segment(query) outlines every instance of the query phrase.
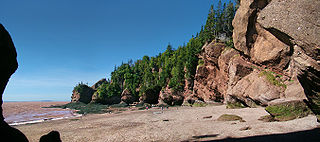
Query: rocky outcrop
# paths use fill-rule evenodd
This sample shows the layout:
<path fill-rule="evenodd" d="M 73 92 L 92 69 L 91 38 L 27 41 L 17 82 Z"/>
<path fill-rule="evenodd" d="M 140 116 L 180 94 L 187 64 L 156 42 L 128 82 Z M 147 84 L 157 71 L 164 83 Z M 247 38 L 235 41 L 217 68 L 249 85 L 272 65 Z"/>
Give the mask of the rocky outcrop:
<path fill-rule="evenodd" d="M 105 83 L 108 83 L 106 79 L 104 78 L 96 82 L 93 86 L 89 87 L 88 85 L 80 83 L 74 88 L 73 93 L 71 97 L 71 102 L 75 102 L 90 103 L 98 103 L 98 96 L 97 91 L 98 87 Z"/>
<path fill-rule="evenodd" d="M 227 47 L 222 43 L 217 43 L 213 42 L 204 46 L 202 52 L 200 56 L 200 60 L 203 60 L 203 65 L 199 65 L 196 72 L 193 90 L 193 96 L 189 97 L 186 97 L 186 99 L 193 98 L 198 98 L 202 101 L 208 102 L 215 101 L 219 102 L 223 102 L 224 98 L 224 94 L 226 93 L 227 89 L 228 79 L 229 81 L 228 73 L 229 61 L 240 54 L 237 51 L 231 48 Z"/>
<path fill-rule="evenodd" d="M 216 78 L 218 78 L 225 77 L 219 72 L 218 65 L 218 59 L 225 47 L 221 44 L 217 43 L 211 43 L 207 45 L 205 45 L 202 49 L 202 55 L 200 56 L 200 60 L 203 60 L 203 65 L 198 65 L 195 77 L 194 86 L 193 91 L 194 89 L 194 95 L 203 100 L 207 102 L 210 101 L 214 100 L 218 100 L 222 98 L 221 94 L 218 90 L 218 86 L 221 87 L 220 85 L 224 85 L 227 83 L 222 83 L 217 81 L 220 80 Z M 226 79 L 221 79 L 222 81 Z"/>
<path fill-rule="evenodd" d="M 264 73 L 257 70 L 254 70 L 253 72 L 239 80 L 234 86 L 230 85 L 228 89 L 227 94 L 228 99 L 225 100 L 228 102 L 232 102 L 235 100 L 230 100 L 229 97 L 230 99 L 229 95 L 235 97 L 246 105 L 251 107 L 255 107 L 255 105 L 261 105 L 266 106 L 271 100 L 279 99 L 282 95 L 283 97 L 284 90 L 285 89 L 280 86 L 275 85 L 268 81 L 266 77 L 261 73 Z"/>
<path fill-rule="evenodd" d="M 320 2 L 304 0 L 300 1 L 288 0 L 279 1 L 261 0 L 241 0 L 240 6 L 233 21 L 234 30 L 233 33 L 233 38 L 235 49 L 229 48 L 215 42 L 205 45 L 199 58 L 205 63 L 198 66 L 194 83 L 193 94 L 185 99 L 197 98 L 206 102 L 215 101 L 223 101 L 227 103 L 239 102 L 246 106 L 254 107 L 257 105 L 261 105 L 265 106 L 274 101 L 284 102 L 294 100 L 300 101 L 307 100 L 309 106 L 320 113 L 319 107 L 320 101 L 319 89 L 320 87 L 320 69 L 319 62 L 320 56 L 319 28 L 320 10 L 316 7 L 320 7 Z"/>
<path fill-rule="evenodd" d="M 242 100 L 246 103 L 244 98 L 248 97 L 254 101 L 265 105 L 270 101 L 279 99 L 284 101 L 291 100 L 299 100 L 308 99 L 310 107 L 316 106 L 320 100 L 319 92 L 320 82 L 319 50 L 320 44 L 318 35 L 320 34 L 319 20 L 320 18 L 319 1 L 311 1 L 305 0 L 297 1 L 291 0 L 275 1 L 263 0 L 259 1 L 253 0 L 241 0 L 241 4 L 233 21 L 234 30 L 233 37 L 235 47 L 246 60 L 253 65 L 254 68 L 252 73 L 236 82 L 230 81 L 232 77 L 229 76 L 228 90 L 225 98 L 235 98 L 227 96 L 236 96 L 236 98 Z M 227 99 L 225 101 L 232 101 Z"/>
<path fill-rule="evenodd" d="M 135 100 L 134 96 L 132 95 L 130 91 L 126 88 L 125 91 L 124 89 L 121 95 L 121 102 L 123 102 L 127 104 L 132 104 Z"/>
<path fill-rule="evenodd" d="M 221 43 L 214 41 L 204 45 L 199 56 L 200 60 L 193 80 L 185 80 L 185 86 L 183 92 L 174 92 L 170 87 L 162 88 L 157 86 L 142 88 L 146 86 L 141 86 L 136 89 L 141 90 L 139 99 L 140 103 L 176 105 L 184 102 L 193 103 L 198 101 L 207 103 L 216 102 L 234 103 L 241 106 L 247 106 L 254 107 L 258 105 L 266 106 L 273 102 L 285 102 L 289 101 L 308 102 L 308 106 L 317 114 L 320 114 L 320 76 L 320 38 L 319 40 L 320 30 L 319 22 L 320 16 L 320 1 L 303 0 L 299 1 L 295 0 L 241 0 L 233 22 L 233 37 L 234 47 L 226 47 L 225 43 Z M 122 93 L 121 98 L 122 102 L 130 103 L 135 99 L 126 88 Z M 99 80 L 92 88 L 95 90 L 106 80 Z M 80 92 L 74 92 L 75 101 L 79 100 Z M 92 98 L 93 101 L 99 96 L 95 93 Z M 161 72 L 161 69 L 152 69 L 152 73 L 158 70 Z"/>
<path fill-rule="evenodd" d="M 166 105 L 170 105 L 172 106 L 177 105 L 181 105 L 183 103 L 184 97 L 182 92 L 175 91 L 167 86 L 166 88 L 160 91 L 159 98 L 158 102 L 159 102 L 158 104 Z"/>
<path fill-rule="evenodd" d="M 0 88 L 1 98 L 7 84 L 11 75 L 15 72 L 18 67 L 18 64 L 16 59 L 17 55 L 15 48 L 15 47 L 9 34 L 4 27 L 0 23 L 0 64 L 2 69 L 0 71 Z M 4 119 L 2 115 L 2 107 L 0 110 L 1 112 L 0 121 L 3 121 Z M 1 106 L 3 102 L 1 100 Z"/>
<path fill-rule="evenodd" d="M 3 26 L 4 25 L 0 24 L 0 64 L 1 68 L 0 73 L 0 85 L 1 101 L 1 105 L 0 112 L 1 110 L 0 121 L 0 127 L 1 139 L 5 140 L 27 142 L 28 140 L 24 134 L 17 129 L 14 128 L 9 126 L 4 120 L 4 119 L 2 111 L 2 103 L 3 93 L 11 75 L 15 72 L 18 67 L 18 64 L 16 59 L 17 55 L 15 48 L 15 47 L 9 34 Z"/>
<path fill-rule="evenodd" d="M 76 86 L 71 97 L 71 102 L 75 102 L 90 103 L 92 99 L 93 93 L 94 95 L 95 90 L 88 86 L 84 84 L 78 84 L 80 85 Z"/>
<path fill-rule="evenodd" d="M 319 39 L 320 31 L 320 25 L 319 27 L 320 19 L 320 11 L 319 7 L 320 5 L 320 1 L 316 0 L 301 0 L 297 1 L 293 0 L 284 0 L 280 1 L 272 1 L 258 14 L 257 21 L 262 27 L 266 29 L 278 38 L 284 41 L 289 39 L 291 43 L 297 45 L 303 49 L 307 55 L 315 59 L 319 60 L 319 55 L 320 37 Z"/>

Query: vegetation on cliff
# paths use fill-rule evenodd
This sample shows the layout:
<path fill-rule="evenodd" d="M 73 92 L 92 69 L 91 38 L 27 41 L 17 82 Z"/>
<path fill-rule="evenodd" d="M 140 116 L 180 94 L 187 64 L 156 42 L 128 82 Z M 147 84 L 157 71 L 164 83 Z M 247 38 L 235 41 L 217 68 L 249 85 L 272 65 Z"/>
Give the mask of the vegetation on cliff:
<path fill-rule="evenodd" d="M 231 46 L 233 46 L 232 39 L 232 21 L 235 14 L 235 7 L 233 2 L 226 3 L 222 4 L 220 0 L 217 7 L 211 6 L 205 26 L 201 26 L 201 31 L 191 38 L 188 43 L 175 49 L 169 44 L 165 52 L 161 53 L 154 57 L 145 56 L 141 59 L 134 61 L 131 60 L 126 63 L 123 63 L 119 66 L 115 66 L 114 70 L 111 74 L 111 80 L 97 88 L 98 99 L 97 102 L 102 103 L 114 96 L 121 96 L 121 92 L 126 89 L 128 89 L 137 102 L 138 98 L 142 96 L 151 94 L 158 95 L 160 91 L 168 86 L 174 90 L 172 91 L 184 91 L 185 80 L 190 80 L 192 86 L 196 71 L 199 61 L 198 55 L 201 51 L 202 46 L 206 43 L 218 39 L 225 41 Z M 77 90 L 79 87 L 75 87 Z"/>

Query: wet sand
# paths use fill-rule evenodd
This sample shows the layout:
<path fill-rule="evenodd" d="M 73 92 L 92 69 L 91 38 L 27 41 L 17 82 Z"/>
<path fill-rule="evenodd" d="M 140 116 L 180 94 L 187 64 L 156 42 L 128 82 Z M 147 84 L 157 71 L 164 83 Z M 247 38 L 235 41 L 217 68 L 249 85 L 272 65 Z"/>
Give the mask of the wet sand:
<path fill-rule="evenodd" d="M 41 136 L 53 130 L 59 131 L 63 141 L 68 142 L 82 142 L 129 141 L 137 142 L 144 141 L 200 141 L 217 140 L 231 137 L 235 138 L 239 138 L 262 135 L 278 134 L 280 135 L 289 136 L 287 133 L 302 131 L 308 132 L 318 128 L 318 124 L 315 116 L 311 115 L 306 117 L 285 122 L 264 122 L 257 120 L 262 116 L 267 115 L 267 112 L 262 108 L 227 109 L 225 105 L 220 106 L 194 107 L 174 107 L 162 111 L 158 108 L 153 108 L 149 110 L 143 110 L 125 111 L 121 113 L 91 114 L 75 118 L 52 121 L 28 125 L 20 125 L 15 127 L 23 132 L 27 136 L 30 141 L 34 142 L 38 141 Z M 234 121 L 216 121 L 221 114 L 233 114 L 241 116 L 246 122 Z M 315 135 L 303 137 L 299 136 L 301 140 L 309 138 Z M 315 138 L 320 138 L 318 130 Z M 286 141 L 286 138 L 280 138 L 280 141 Z M 302 132 L 302 136 L 306 135 Z M 271 138 L 266 137 L 267 140 Z"/>
<path fill-rule="evenodd" d="M 36 122 L 43 120 L 49 120 L 53 119 L 66 117 L 70 117 L 74 116 L 74 115 L 73 111 L 64 109 L 56 108 L 42 108 L 44 107 L 48 107 L 52 105 L 60 105 L 68 103 L 69 102 L 4 102 L 3 105 L 3 111 L 5 119 L 6 122 L 12 125 L 16 125 L 21 123 Z"/>

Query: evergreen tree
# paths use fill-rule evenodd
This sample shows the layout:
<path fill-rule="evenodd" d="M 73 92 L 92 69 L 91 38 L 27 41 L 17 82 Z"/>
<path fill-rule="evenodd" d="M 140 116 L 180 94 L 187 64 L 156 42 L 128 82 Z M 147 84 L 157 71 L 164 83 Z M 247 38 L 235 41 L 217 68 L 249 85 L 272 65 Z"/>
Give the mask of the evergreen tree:
<path fill-rule="evenodd" d="M 228 37 L 231 37 L 232 35 L 233 29 L 232 22 L 234 18 L 235 14 L 235 9 L 234 5 L 230 0 L 228 4 L 225 12 L 226 20 L 225 25 L 226 23 L 226 33 Z"/>
<path fill-rule="evenodd" d="M 216 10 L 215 12 L 214 7 L 212 4 L 208 15 L 208 16 L 205 27 L 204 28 L 204 33 L 201 35 L 203 36 L 202 39 L 204 39 L 204 42 L 209 42 L 215 37 L 216 29 L 216 25 L 217 27 L 216 23 L 217 19 L 216 18 Z"/>
<path fill-rule="evenodd" d="M 123 90 L 128 89 L 137 100 L 138 96 L 147 93 L 154 93 L 158 94 L 160 90 L 164 88 L 168 85 L 175 91 L 183 91 L 185 79 L 192 81 L 194 80 L 199 60 L 198 56 L 201 51 L 202 46 L 207 42 L 211 42 L 213 40 L 220 34 L 225 33 L 231 40 L 226 42 L 227 46 L 233 47 L 232 37 L 232 21 L 234 17 L 236 9 L 234 2 L 223 3 L 219 0 L 216 10 L 213 5 L 211 5 L 205 25 L 200 27 L 202 29 L 185 44 L 176 50 L 175 51 L 169 43 L 165 52 L 161 53 L 154 57 L 144 56 L 140 59 L 134 62 L 130 59 L 127 63 L 123 63 L 119 66 L 115 66 L 114 70 L 111 74 L 111 80 L 108 79 L 107 83 L 99 86 L 97 90 L 99 102 L 104 103 L 112 97 L 116 96 L 120 97 Z M 193 88 L 191 84 L 191 88 Z"/>

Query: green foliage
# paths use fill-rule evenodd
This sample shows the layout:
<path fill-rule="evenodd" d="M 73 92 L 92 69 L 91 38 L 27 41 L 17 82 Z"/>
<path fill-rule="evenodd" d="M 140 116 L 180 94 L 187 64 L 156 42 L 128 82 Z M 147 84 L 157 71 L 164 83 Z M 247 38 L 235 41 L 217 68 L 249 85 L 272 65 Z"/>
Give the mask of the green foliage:
<path fill-rule="evenodd" d="M 110 105 L 110 108 L 123 108 L 128 107 L 128 104 L 124 103 L 119 103 L 121 104 L 116 104 Z"/>
<path fill-rule="evenodd" d="M 121 91 L 120 86 L 116 83 L 110 82 L 112 83 L 105 83 L 101 85 L 97 88 L 97 92 L 96 92 L 98 96 L 98 102 L 103 103 L 103 104 L 109 99 L 113 97 L 118 96 L 120 97 L 121 93 Z"/>
<path fill-rule="evenodd" d="M 204 60 L 203 59 L 199 59 L 198 62 L 198 66 L 200 66 L 204 65 Z"/>
<path fill-rule="evenodd" d="M 258 120 L 265 122 L 272 122 L 277 120 L 273 119 L 275 118 L 270 115 L 264 115 L 266 116 L 261 116 Z"/>
<path fill-rule="evenodd" d="M 203 102 L 196 102 L 191 105 L 194 107 L 203 107 L 207 106 L 207 104 Z"/>
<path fill-rule="evenodd" d="M 266 107 L 265 110 L 273 116 L 274 116 L 275 120 L 280 121 L 286 121 L 290 120 L 307 116 L 311 112 L 309 108 L 302 102 L 301 103 L 291 104 L 286 104 L 274 105 Z"/>
<path fill-rule="evenodd" d="M 221 0 L 219 0 L 217 7 L 217 10 L 212 4 L 211 6 L 206 23 L 207 24 L 203 27 L 201 29 L 199 36 L 201 40 L 203 43 L 208 42 L 210 42 L 221 34 L 225 33 L 227 37 L 231 37 L 232 35 L 233 28 L 232 23 L 232 21 L 235 15 L 236 9 L 233 2 L 225 3 L 222 4 Z"/>
<path fill-rule="evenodd" d="M 281 76 L 276 74 L 276 73 L 269 71 L 262 71 L 260 74 L 260 76 L 265 76 L 267 81 L 268 81 L 272 84 L 279 87 L 283 87 L 286 88 L 287 86 L 281 81 L 277 80 L 276 76 L 282 77 Z"/>
<path fill-rule="evenodd" d="M 64 105 L 58 106 L 51 106 L 54 108 L 61 108 L 65 109 L 67 108 L 71 109 L 78 110 L 77 113 L 81 114 L 98 113 L 103 113 L 107 112 L 107 107 L 106 105 L 96 104 L 87 104 L 79 102 L 74 102 L 76 103 L 69 103 Z"/>
<path fill-rule="evenodd" d="M 232 38 L 231 38 L 227 41 L 225 42 L 227 43 L 225 43 L 228 48 L 234 48 L 234 44 Z"/>
<path fill-rule="evenodd" d="M 238 120 L 243 121 L 242 117 L 238 116 L 239 115 L 228 114 L 224 114 L 222 115 L 216 120 L 221 121 L 237 121 Z"/>
<path fill-rule="evenodd" d="M 128 89 L 137 102 L 139 97 L 140 96 L 152 93 L 154 95 L 158 95 L 160 90 L 168 86 L 174 90 L 172 91 L 183 91 L 184 87 L 184 83 L 186 79 L 192 81 L 194 80 L 196 71 L 198 64 L 203 64 L 203 61 L 199 60 L 198 55 L 200 54 L 202 46 L 207 42 L 210 42 L 221 34 L 225 34 L 230 38 L 232 34 L 232 22 L 235 12 L 235 8 L 232 2 L 226 3 L 219 2 L 218 7 L 211 6 L 205 25 L 201 27 L 201 31 L 194 37 L 190 38 L 189 42 L 175 49 L 170 45 L 169 43 L 165 52 L 161 53 L 154 57 L 145 56 L 134 62 L 130 59 L 127 63 L 123 63 L 119 66 L 115 66 L 110 79 L 107 83 L 102 85 L 98 88 L 96 93 L 100 102 L 104 104 L 110 97 L 119 96 L 124 89 Z M 86 85 L 82 84 L 75 87 L 75 89 L 81 90 L 81 88 Z M 232 40 L 227 42 L 228 46 L 232 47 L 233 45 Z M 193 89 L 193 86 L 189 87 Z"/>
<path fill-rule="evenodd" d="M 85 84 L 82 82 L 78 83 L 74 88 L 74 91 L 76 91 L 81 94 L 86 92 L 86 89 L 87 91 L 90 87 L 86 84 Z"/>

